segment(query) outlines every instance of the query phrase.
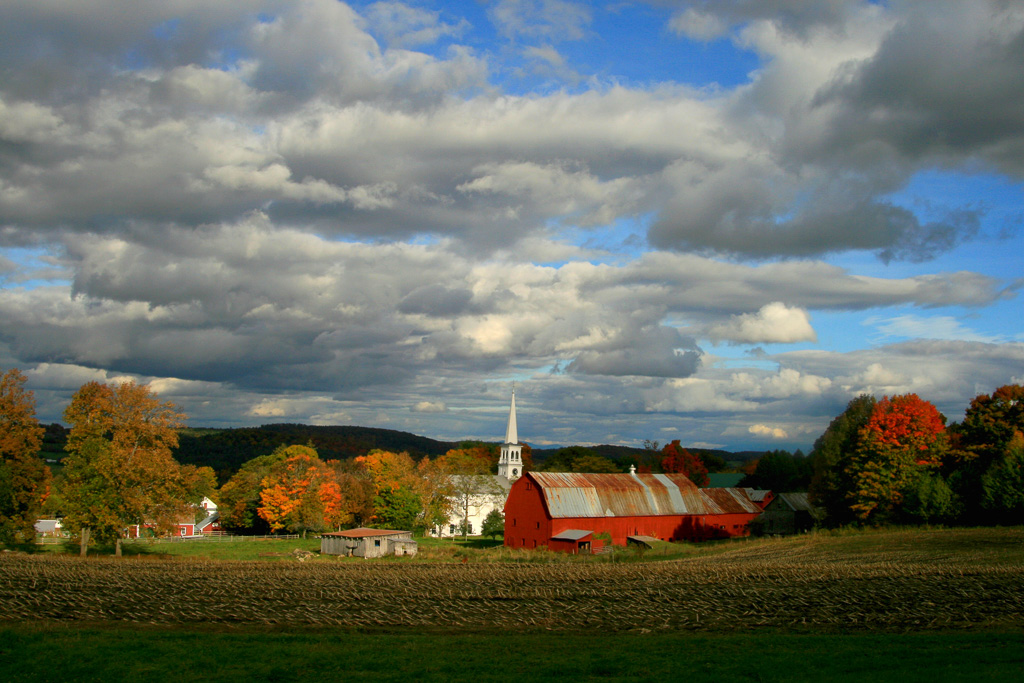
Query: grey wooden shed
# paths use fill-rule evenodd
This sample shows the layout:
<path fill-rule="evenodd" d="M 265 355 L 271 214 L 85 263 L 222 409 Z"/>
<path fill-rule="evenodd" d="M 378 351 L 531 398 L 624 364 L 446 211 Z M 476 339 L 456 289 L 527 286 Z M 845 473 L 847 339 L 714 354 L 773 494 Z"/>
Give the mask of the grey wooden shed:
<path fill-rule="evenodd" d="M 325 533 L 321 537 L 321 554 L 328 554 L 372 558 L 387 555 L 403 556 L 417 554 L 418 544 L 412 537 L 412 531 L 363 528 L 359 528 L 346 531 Z"/>

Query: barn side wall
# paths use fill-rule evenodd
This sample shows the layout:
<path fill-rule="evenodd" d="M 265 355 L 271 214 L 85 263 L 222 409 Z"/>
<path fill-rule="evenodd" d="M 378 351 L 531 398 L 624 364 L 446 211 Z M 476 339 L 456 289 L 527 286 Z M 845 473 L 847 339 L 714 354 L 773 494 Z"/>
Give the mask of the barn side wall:
<path fill-rule="evenodd" d="M 541 491 L 537 485 L 527 475 L 514 482 L 504 508 L 505 517 L 504 536 L 504 543 L 507 547 L 518 548 L 534 548 L 547 546 L 552 535 L 552 523 L 548 516 Z"/>

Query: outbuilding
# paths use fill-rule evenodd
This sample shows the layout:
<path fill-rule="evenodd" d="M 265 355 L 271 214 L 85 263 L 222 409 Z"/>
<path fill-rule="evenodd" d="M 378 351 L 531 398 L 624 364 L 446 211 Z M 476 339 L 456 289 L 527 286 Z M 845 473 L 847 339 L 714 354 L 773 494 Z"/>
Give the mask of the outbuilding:
<path fill-rule="evenodd" d="M 325 533 L 321 537 L 321 554 L 327 554 L 373 558 L 387 555 L 404 556 L 417 554 L 418 544 L 412 537 L 411 531 L 361 528 L 346 531 Z"/>
<path fill-rule="evenodd" d="M 800 533 L 808 531 L 814 527 L 823 517 L 823 511 L 810 503 L 807 492 L 780 493 L 765 508 L 764 512 L 759 521 L 762 525 L 762 532 L 767 535 L 783 535 Z"/>
<path fill-rule="evenodd" d="M 527 472 L 513 484 L 505 508 L 505 546 L 519 548 L 545 548 L 571 551 L 570 543 L 575 542 L 577 551 L 589 540 L 592 549 L 597 550 L 596 536 L 609 537 L 613 544 L 626 545 L 628 536 L 648 536 L 663 541 L 682 540 L 695 541 L 749 535 L 748 524 L 763 511 L 739 488 L 700 489 L 683 474 L 595 474 Z M 579 534 L 591 531 L 589 536 Z"/>

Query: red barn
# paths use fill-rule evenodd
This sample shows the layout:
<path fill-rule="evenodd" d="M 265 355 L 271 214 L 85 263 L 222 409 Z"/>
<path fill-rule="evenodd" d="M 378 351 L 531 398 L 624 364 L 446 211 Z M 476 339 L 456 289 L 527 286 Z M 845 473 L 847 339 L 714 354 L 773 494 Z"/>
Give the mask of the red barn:
<path fill-rule="evenodd" d="M 554 550 L 573 551 L 587 548 L 596 549 L 604 545 L 598 536 L 610 535 L 612 544 L 625 545 L 627 537 L 641 535 L 666 540 L 704 540 L 749 535 L 748 524 L 762 512 L 742 488 L 700 489 L 683 474 L 592 474 L 527 472 L 513 484 L 505 506 L 505 545 L 510 547 L 533 548 L 544 546 Z"/>

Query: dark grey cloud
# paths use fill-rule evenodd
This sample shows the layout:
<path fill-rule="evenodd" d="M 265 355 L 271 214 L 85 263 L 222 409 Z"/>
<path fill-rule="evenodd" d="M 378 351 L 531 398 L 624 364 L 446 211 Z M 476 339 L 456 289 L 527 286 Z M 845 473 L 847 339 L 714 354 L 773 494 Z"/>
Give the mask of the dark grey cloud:
<path fill-rule="evenodd" d="M 966 2 L 909 3 L 904 14 L 870 58 L 848 64 L 816 96 L 812 106 L 832 110 L 829 130 L 812 152 L 851 164 L 890 152 L 898 157 L 921 162 L 943 164 L 974 157 L 1019 178 L 1024 172 L 1020 153 L 1024 146 L 1024 16 L 1015 3 L 981 0 Z"/>
<path fill-rule="evenodd" d="M 445 317 L 456 316 L 464 311 L 472 299 L 472 292 L 466 289 L 457 289 L 434 284 L 418 288 L 402 299 L 397 309 L 403 313 L 417 313 L 437 317 Z"/>
<path fill-rule="evenodd" d="M 786 31 L 803 36 L 810 30 L 821 27 L 832 28 L 841 28 L 851 9 L 861 4 L 860 0 L 821 0 L 814 2 L 806 2 L 802 0 L 654 0 L 652 4 L 674 7 L 679 11 L 672 24 L 675 30 L 695 35 L 695 37 L 710 38 L 752 21 L 769 21 Z"/>

